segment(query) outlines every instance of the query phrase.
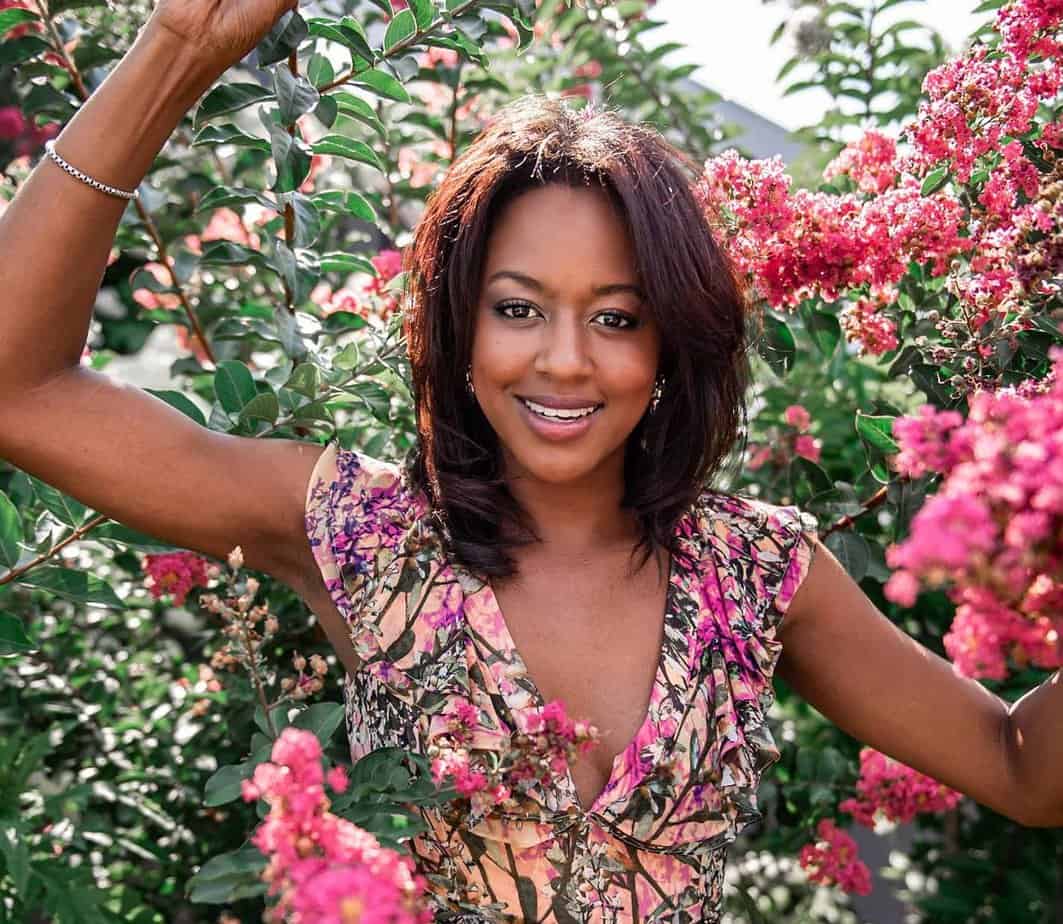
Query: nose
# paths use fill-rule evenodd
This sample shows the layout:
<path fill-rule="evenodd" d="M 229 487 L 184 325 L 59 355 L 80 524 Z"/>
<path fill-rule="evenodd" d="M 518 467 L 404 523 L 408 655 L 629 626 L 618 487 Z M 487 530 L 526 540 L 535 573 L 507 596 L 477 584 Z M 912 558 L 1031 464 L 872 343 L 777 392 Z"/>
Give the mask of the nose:
<path fill-rule="evenodd" d="M 593 364 L 589 351 L 588 332 L 575 313 L 561 311 L 555 314 L 548 323 L 542 326 L 542 335 L 535 363 L 535 370 L 544 376 L 559 380 L 584 378 L 590 374 Z"/>

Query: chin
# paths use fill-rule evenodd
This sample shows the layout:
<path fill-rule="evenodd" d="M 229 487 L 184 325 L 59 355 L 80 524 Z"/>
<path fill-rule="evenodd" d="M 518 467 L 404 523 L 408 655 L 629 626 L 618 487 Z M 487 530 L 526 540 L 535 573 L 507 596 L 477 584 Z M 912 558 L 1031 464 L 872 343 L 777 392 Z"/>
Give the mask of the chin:
<path fill-rule="evenodd" d="M 523 477 L 549 484 L 570 484 L 592 477 L 608 465 L 612 453 L 595 453 L 577 449 L 570 450 L 547 446 L 543 448 L 536 447 L 530 450 L 525 446 L 507 454 L 512 471 Z"/>

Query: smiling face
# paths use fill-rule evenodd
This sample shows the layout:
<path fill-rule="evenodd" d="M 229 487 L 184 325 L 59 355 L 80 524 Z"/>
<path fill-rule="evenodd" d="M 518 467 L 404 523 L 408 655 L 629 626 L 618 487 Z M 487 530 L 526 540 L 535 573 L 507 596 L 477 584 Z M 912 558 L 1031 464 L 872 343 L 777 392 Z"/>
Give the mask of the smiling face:
<path fill-rule="evenodd" d="M 622 478 L 625 443 L 649 406 L 656 375 L 660 345 L 659 330 L 638 286 L 634 250 L 621 216 L 605 190 L 551 184 L 522 193 L 500 212 L 488 244 L 482 287 L 477 307 L 471 366 L 476 399 L 501 444 L 507 476 L 557 484 L 569 484 L 601 478 Z"/>

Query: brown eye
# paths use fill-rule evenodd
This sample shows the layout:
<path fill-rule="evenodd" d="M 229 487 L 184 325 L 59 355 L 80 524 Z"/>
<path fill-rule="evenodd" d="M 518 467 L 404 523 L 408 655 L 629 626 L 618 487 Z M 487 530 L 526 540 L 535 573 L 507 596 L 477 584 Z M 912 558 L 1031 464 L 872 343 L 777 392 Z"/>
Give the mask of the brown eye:
<path fill-rule="evenodd" d="M 636 329 L 639 325 L 638 319 L 620 311 L 608 311 L 598 315 L 598 319 L 605 319 L 603 326 L 612 329 L 621 330 Z"/>
<path fill-rule="evenodd" d="M 502 302 L 494 308 L 496 312 L 505 317 L 518 320 L 522 320 L 527 319 L 531 316 L 531 312 L 538 312 L 530 303 L 517 301 Z"/>

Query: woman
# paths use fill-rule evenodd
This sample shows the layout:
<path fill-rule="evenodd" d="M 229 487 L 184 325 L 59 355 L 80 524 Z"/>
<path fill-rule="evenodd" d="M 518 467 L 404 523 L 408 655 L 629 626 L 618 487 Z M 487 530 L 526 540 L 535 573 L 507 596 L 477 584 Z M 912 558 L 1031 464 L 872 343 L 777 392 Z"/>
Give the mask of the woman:
<path fill-rule="evenodd" d="M 848 733 L 1027 825 L 1063 825 L 1063 738 L 1055 733 L 1063 708 L 1059 675 L 1011 708 L 904 635 L 877 611 L 814 535 L 800 512 L 703 490 L 736 440 L 745 385 L 743 303 L 733 276 L 705 226 L 678 156 L 655 136 L 602 113 L 583 116 L 538 99 L 510 106 L 452 168 L 429 205 L 408 258 L 407 324 L 422 446 L 408 472 L 350 451 L 286 440 L 250 441 L 206 431 L 150 396 L 78 366 L 96 290 L 124 204 L 114 193 L 135 188 L 186 109 L 294 3 L 271 0 L 162 0 L 129 54 L 58 139 L 54 150 L 72 166 L 114 190 L 109 195 L 43 161 L 0 220 L 4 312 L 0 359 L 0 455 L 117 520 L 176 544 L 220 557 L 240 543 L 246 563 L 293 586 L 317 613 L 347 673 L 352 754 L 393 743 L 437 755 L 458 740 L 480 755 L 502 754 L 530 717 L 555 698 L 602 730 L 599 746 L 559 775 L 493 811 L 427 815 L 430 829 L 411 845 L 430 879 L 439 915 L 478 920 L 718 920 L 724 848 L 755 813 L 759 773 L 778 755 L 764 721 L 776 663 L 785 680 Z"/>

